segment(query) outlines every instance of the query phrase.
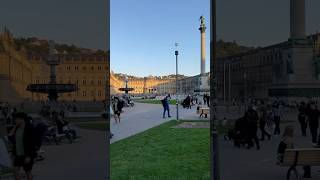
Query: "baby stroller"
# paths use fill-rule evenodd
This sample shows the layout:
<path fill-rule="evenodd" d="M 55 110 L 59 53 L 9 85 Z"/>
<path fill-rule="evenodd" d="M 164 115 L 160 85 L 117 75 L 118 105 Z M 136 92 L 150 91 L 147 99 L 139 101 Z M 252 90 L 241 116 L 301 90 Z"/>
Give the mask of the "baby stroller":
<path fill-rule="evenodd" d="M 184 99 L 181 104 L 183 108 L 187 108 L 188 106 L 186 102 L 186 99 Z"/>
<path fill-rule="evenodd" d="M 234 138 L 234 125 L 235 124 L 231 123 L 231 120 L 228 120 L 224 119 L 223 122 L 223 126 L 225 127 L 224 130 L 224 138 L 227 142 L 229 140 L 233 140 Z"/>
<path fill-rule="evenodd" d="M 246 118 L 242 117 L 237 120 L 236 121 L 235 123 L 233 133 L 232 131 L 234 146 L 235 146 L 239 148 L 242 146 L 243 146 L 248 143 L 247 132 L 247 128 L 246 130 L 247 125 L 247 121 Z"/>

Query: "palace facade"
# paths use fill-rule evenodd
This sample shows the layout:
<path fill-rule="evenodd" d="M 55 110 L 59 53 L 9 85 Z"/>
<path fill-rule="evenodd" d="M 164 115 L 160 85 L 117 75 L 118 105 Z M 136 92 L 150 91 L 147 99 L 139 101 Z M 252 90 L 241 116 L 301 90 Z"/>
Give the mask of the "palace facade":
<path fill-rule="evenodd" d="M 47 94 L 32 93 L 26 90 L 26 87 L 30 84 L 45 83 L 49 83 L 50 69 L 48 65 L 47 66 L 45 56 L 39 54 L 27 52 L 24 47 L 17 47 L 14 39 L 11 33 L 6 28 L 5 31 L 0 34 L 0 102 L 20 103 L 27 100 L 30 101 L 38 101 L 47 100 Z M 57 67 L 57 83 L 70 83 L 78 85 L 78 91 L 71 93 L 59 94 L 59 100 L 72 101 L 72 100 L 81 101 L 101 101 L 105 99 L 106 78 L 110 78 L 107 75 L 109 71 L 109 53 L 105 55 L 87 52 L 71 55 L 64 53 L 59 55 L 60 64 Z"/>

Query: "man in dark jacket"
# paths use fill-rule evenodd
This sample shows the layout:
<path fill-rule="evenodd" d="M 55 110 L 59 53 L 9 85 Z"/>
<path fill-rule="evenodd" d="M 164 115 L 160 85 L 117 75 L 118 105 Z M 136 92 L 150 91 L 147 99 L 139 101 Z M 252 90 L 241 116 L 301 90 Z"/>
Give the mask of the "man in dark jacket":
<path fill-rule="evenodd" d="M 318 131 L 319 125 L 319 121 L 320 111 L 316 108 L 315 104 L 311 103 L 307 109 L 306 112 L 308 118 L 310 130 L 312 138 L 312 142 L 315 147 L 317 145 Z"/>
<path fill-rule="evenodd" d="M 306 116 L 306 106 L 304 102 L 301 102 L 299 108 L 298 106 L 299 115 L 298 113 L 298 118 L 301 129 L 302 136 L 306 136 L 307 125 Z"/>
<path fill-rule="evenodd" d="M 23 167 L 27 177 L 27 180 L 31 180 L 33 179 L 32 174 L 32 170 L 34 159 L 36 156 L 36 146 L 34 140 L 35 139 L 34 134 L 34 130 L 32 125 L 27 117 L 27 114 L 23 113 L 17 113 L 13 116 L 15 123 L 16 121 L 16 125 L 12 130 L 9 135 L 9 138 L 13 146 L 12 151 L 13 158 L 13 162 L 15 169 L 15 180 L 20 180 L 21 178 L 19 175 L 20 168 Z"/>
<path fill-rule="evenodd" d="M 256 145 L 257 150 L 261 149 L 260 148 L 259 140 L 257 135 L 258 125 L 258 118 L 259 120 L 258 114 L 255 107 L 251 106 L 250 106 L 248 110 L 245 114 L 245 118 L 247 118 L 248 124 L 248 148 L 249 148 L 253 147 L 253 143 L 252 141 L 253 139 Z"/>
<path fill-rule="evenodd" d="M 163 112 L 163 118 L 165 118 L 165 114 L 167 110 L 168 113 L 168 117 L 171 117 L 170 114 L 169 102 L 169 98 L 171 98 L 169 93 L 165 98 L 161 100 L 163 107 L 164 111 Z"/>

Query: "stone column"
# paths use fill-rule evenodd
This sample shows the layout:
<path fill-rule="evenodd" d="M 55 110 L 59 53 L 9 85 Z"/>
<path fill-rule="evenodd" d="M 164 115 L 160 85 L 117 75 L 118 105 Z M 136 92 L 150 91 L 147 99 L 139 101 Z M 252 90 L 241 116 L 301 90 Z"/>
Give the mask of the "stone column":
<path fill-rule="evenodd" d="M 293 39 L 305 39 L 306 37 L 306 13 L 305 0 L 290 0 L 290 38 Z"/>
<path fill-rule="evenodd" d="M 206 33 L 205 35 L 206 27 L 204 21 L 204 17 L 202 16 L 200 17 L 201 23 L 200 27 L 199 29 L 201 33 L 201 75 L 205 74 L 205 65 L 206 61 L 205 57 L 206 53 L 206 48 L 205 44 L 206 38 Z"/>

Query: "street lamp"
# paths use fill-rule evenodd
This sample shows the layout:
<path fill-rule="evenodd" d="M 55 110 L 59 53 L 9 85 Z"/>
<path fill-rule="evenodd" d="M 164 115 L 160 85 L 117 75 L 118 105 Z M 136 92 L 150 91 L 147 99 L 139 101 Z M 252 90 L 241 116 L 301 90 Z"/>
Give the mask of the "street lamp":
<path fill-rule="evenodd" d="M 178 122 L 179 118 L 179 111 L 178 107 L 179 109 L 178 105 L 179 107 L 178 98 L 178 54 L 179 56 L 178 47 L 178 43 L 175 43 L 176 51 L 175 49 L 176 63 L 176 119 Z"/>

